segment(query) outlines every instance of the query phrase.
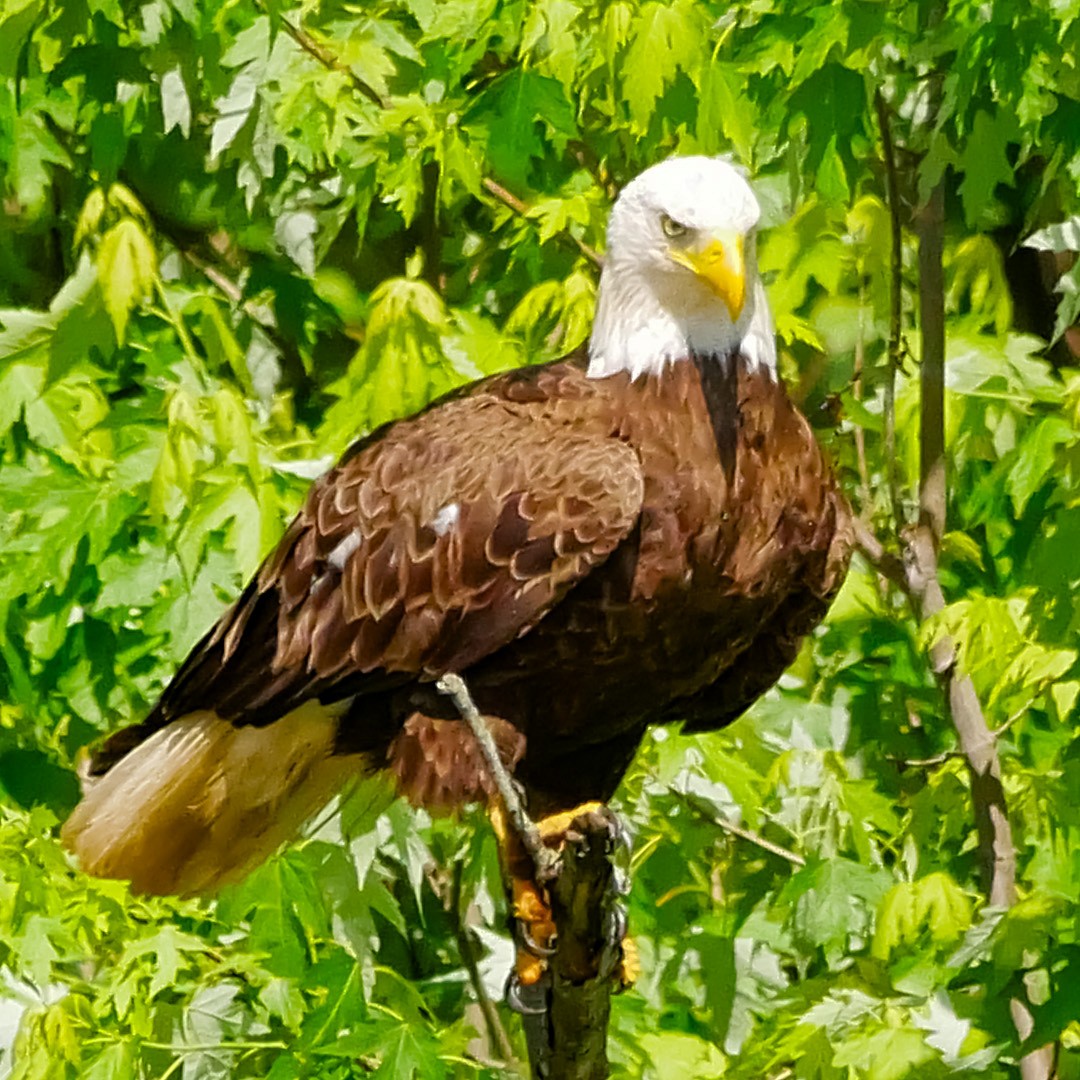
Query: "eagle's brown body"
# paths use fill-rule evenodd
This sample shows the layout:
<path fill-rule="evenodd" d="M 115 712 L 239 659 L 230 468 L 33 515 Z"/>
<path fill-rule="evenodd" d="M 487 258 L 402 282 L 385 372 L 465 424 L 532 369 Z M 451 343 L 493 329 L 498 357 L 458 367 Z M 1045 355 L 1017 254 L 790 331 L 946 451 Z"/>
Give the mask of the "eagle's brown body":
<path fill-rule="evenodd" d="M 312 488 L 303 509 L 240 599 L 193 652 L 147 721 L 108 740 L 90 767 L 100 775 L 159 730 L 195 713 L 220 730 L 248 727 L 303 731 L 303 717 L 318 715 L 323 728 L 288 776 L 331 764 L 335 783 L 347 769 L 390 767 L 413 799 L 433 806 L 478 796 L 487 784 L 470 735 L 432 683 L 444 671 L 462 672 L 481 710 L 497 719 L 499 741 L 537 813 L 610 797 L 649 723 L 684 719 L 696 731 L 728 724 L 778 679 L 805 633 L 820 620 L 847 567 L 850 514 L 809 426 L 770 373 L 749 370 L 739 357 L 684 358 L 634 382 L 625 373 L 592 380 L 576 360 L 525 369 L 490 378 L 360 442 Z M 99 871 L 133 876 L 116 853 L 99 856 Z M 163 888 L 201 888 L 178 871 Z M 77 848 L 82 828 L 77 814 L 67 829 Z M 188 846 L 200 843 L 196 821 Z"/>

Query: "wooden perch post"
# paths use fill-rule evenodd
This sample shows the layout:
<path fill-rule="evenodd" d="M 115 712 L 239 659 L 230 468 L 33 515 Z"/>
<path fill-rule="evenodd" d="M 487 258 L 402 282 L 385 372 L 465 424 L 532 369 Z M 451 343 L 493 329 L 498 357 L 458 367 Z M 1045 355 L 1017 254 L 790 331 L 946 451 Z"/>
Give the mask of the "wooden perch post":
<path fill-rule="evenodd" d="M 545 977 L 541 1003 L 522 1017 L 530 1066 L 534 1080 L 604 1080 L 609 1074 L 606 1047 L 611 995 L 619 983 L 616 972 L 621 960 L 622 916 L 617 904 L 622 891 L 612 859 L 622 829 L 613 813 L 605 809 L 586 812 L 574 820 L 558 853 L 543 845 L 534 822 L 529 817 L 500 758 L 488 725 L 472 700 L 463 678 L 449 673 L 437 682 L 438 689 L 451 699 L 476 738 L 505 809 L 508 822 L 531 857 L 537 883 L 546 887 L 557 934 Z"/>
<path fill-rule="evenodd" d="M 609 1074 L 606 1047 L 611 995 L 616 986 L 615 969 L 619 961 L 621 932 L 612 933 L 621 920 L 616 901 L 619 891 L 611 858 L 613 840 L 619 827 L 612 814 L 604 811 L 587 813 L 575 821 L 563 846 L 558 874 L 548 889 L 558 934 L 556 951 L 549 961 L 550 982 L 545 1008 L 523 1018 L 530 1063 L 535 1080 L 604 1080 Z"/>

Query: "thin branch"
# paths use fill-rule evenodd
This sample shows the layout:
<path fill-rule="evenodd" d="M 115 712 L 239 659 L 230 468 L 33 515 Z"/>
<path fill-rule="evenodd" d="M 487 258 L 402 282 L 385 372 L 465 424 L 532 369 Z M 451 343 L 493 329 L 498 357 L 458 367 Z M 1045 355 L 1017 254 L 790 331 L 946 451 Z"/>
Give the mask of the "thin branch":
<path fill-rule="evenodd" d="M 952 759 L 962 756 L 958 751 L 947 751 L 932 757 L 919 759 L 904 758 L 893 755 L 885 755 L 887 760 L 905 768 L 933 768 L 939 766 Z"/>
<path fill-rule="evenodd" d="M 882 139 L 886 182 L 886 192 L 891 228 L 890 279 L 890 322 L 886 379 L 884 391 L 884 439 L 886 484 L 892 517 L 898 529 L 902 526 L 902 510 L 896 464 L 895 397 L 897 374 L 901 365 L 903 345 L 902 328 L 902 270 L 903 256 L 898 177 L 895 149 L 887 105 L 879 88 L 875 93 L 874 103 Z"/>
<path fill-rule="evenodd" d="M 865 319 L 864 315 L 865 303 L 865 280 L 861 275 L 858 287 L 859 318 L 858 331 L 855 347 L 852 393 L 855 400 L 861 404 L 863 397 L 863 383 L 865 363 Z M 863 513 L 872 514 L 873 501 L 871 493 L 866 447 L 865 431 L 861 424 L 856 424 L 854 433 L 859 481 L 859 491 Z"/>
<path fill-rule="evenodd" d="M 944 405 L 945 335 L 943 249 L 945 212 L 943 183 L 939 182 L 915 218 L 918 241 L 921 352 L 920 373 L 920 457 L 919 520 L 933 535 L 935 545 L 939 545 L 945 531 L 946 509 L 946 471 Z"/>
<path fill-rule="evenodd" d="M 806 861 L 802 856 L 771 841 L 753 831 L 731 823 L 720 815 L 706 812 L 698 802 L 688 793 L 669 786 L 668 790 L 678 798 L 694 813 L 704 820 L 717 826 L 727 833 L 750 843 L 799 867 L 805 867 Z"/>
<path fill-rule="evenodd" d="M 803 857 L 792 851 L 772 842 L 752 831 L 736 825 L 718 815 L 712 820 L 723 830 L 762 849 L 786 860 L 798 867 L 805 867 L 806 861 Z"/>
<path fill-rule="evenodd" d="M 902 560 L 886 549 L 869 524 L 861 518 L 855 518 L 853 522 L 854 537 L 856 546 L 876 571 L 906 593 L 907 583 L 905 568 Z"/>
<path fill-rule="evenodd" d="M 530 1065 L 536 1080 L 604 1080 L 608 1075 L 606 1040 L 621 934 L 614 929 L 625 922 L 617 907 L 616 875 L 611 856 L 622 827 L 607 808 L 579 813 L 563 834 L 559 854 L 544 845 L 535 826 L 524 809 L 486 723 L 459 674 L 448 673 L 435 683 L 439 691 L 450 697 L 477 740 L 512 827 L 535 867 L 535 880 L 545 888 L 556 933 L 554 951 L 548 958 L 543 978 L 530 989 L 541 998 L 539 1006 L 522 1010 Z"/>
<path fill-rule="evenodd" d="M 529 207 L 521 200 L 492 178 L 484 177 L 481 182 L 484 189 L 519 216 L 529 217 Z M 603 259 L 601 255 L 567 230 L 561 234 L 571 240 L 582 254 L 598 267 L 602 267 Z"/>
<path fill-rule="evenodd" d="M 997 727 L 991 730 L 991 736 L 996 740 L 1008 732 L 1017 722 L 1029 713 L 1030 704 L 1018 710 L 1011 715 L 1001 724 Z"/>
<path fill-rule="evenodd" d="M 483 1018 L 490 1048 L 503 1064 L 513 1065 L 515 1056 L 511 1042 L 494 1003 L 487 992 L 480 974 L 474 934 L 468 925 L 462 907 L 463 864 L 460 860 L 454 863 L 450 895 L 447 907 L 453 921 L 459 952 Z"/>
<path fill-rule="evenodd" d="M 526 812 L 511 778 L 502 761 L 489 727 L 475 704 L 463 679 L 457 673 L 447 673 L 438 679 L 436 686 L 439 692 L 450 698 L 476 738 L 491 776 L 512 826 L 533 863 L 537 881 L 543 883 L 553 878 L 558 870 L 558 856 L 544 844 L 535 825 Z"/>
<path fill-rule="evenodd" d="M 345 74 L 350 80 L 355 89 L 370 102 L 381 108 L 387 108 L 388 102 L 372 87 L 328 48 L 315 40 L 305 31 L 292 23 L 286 18 L 279 16 L 280 21 L 287 34 L 295 41 L 297 45 L 325 67 Z"/>

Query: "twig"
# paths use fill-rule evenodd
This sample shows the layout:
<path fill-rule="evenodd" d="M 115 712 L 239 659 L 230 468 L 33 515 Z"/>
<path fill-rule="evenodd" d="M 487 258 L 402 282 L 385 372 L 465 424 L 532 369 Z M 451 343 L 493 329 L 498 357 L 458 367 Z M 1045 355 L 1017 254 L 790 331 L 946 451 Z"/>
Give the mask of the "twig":
<path fill-rule="evenodd" d="M 287 34 L 295 41 L 298 46 L 327 68 L 341 72 L 348 77 L 357 91 L 370 102 L 385 109 L 389 103 L 373 88 L 329 49 L 316 41 L 305 31 L 292 23 L 286 18 L 279 16 L 280 21 Z"/>
<path fill-rule="evenodd" d="M 944 234 L 944 185 L 939 181 L 916 217 L 918 244 L 921 351 L 920 374 L 920 454 L 919 521 L 930 530 L 936 547 L 944 536 L 946 513 L 946 460 L 944 440 L 944 394 L 945 336 L 943 246 Z"/>
<path fill-rule="evenodd" d="M 858 287 L 859 318 L 858 331 L 855 347 L 852 393 L 854 399 L 861 404 L 863 397 L 863 379 L 865 363 L 864 315 L 865 297 L 865 281 L 861 275 Z M 856 424 L 854 433 L 859 481 L 859 490 L 863 514 L 872 514 L 873 509 L 866 449 L 865 431 L 861 424 Z"/>
<path fill-rule="evenodd" d="M 514 1051 L 508 1035 L 502 1023 L 494 1003 L 488 995 L 480 975 L 473 932 L 466 922 L 465 915 L 461 908 L 462 894 L 463 864 L 460 860 L 454 864 L 448 910 L 453 920 L 460 955 L 469 977 L 472 988 L 483 1017 L 490 1047 L 503 1063 L 508 1065 L 514 1062 Z"/>
<path fill-rule="evenodd" d="M 447 673 L 438 679 L 436 686 L 439 692 L 450 698 L 476 738 L 511 824 L 533 862 L 538 883 L 548 882 L 557 872 L 559 859 L 557 855 L 543 844 L 536 826 L 526 812 L 510 777 L 501 759 L 489 727 L 473 701 L 464 680 L 457 673 Z"/>
<path fill-rule="evenodd" d="M 914 768 L 932 768 L 943 764 L 951 759 L 962 756 L 958 751 L 946 751 L 934 756 L 920 759 L 904 758 L 893 755 L 885 755 L 886 759 L 900 766 Z"/>
<path fill-rule="evenodd" d="M 806 861 L 802 856 L 771 841 L 753 831 L 731 823 L 720 815 L 706 812 L 693 797 L 690 793 L 679 790 L 669 785 L 668 790 L 683 802 L 690 810 L 701 818 L 719 827 L 724 831 L 788 861 L 797 867 L 805 867 Z"/>
<path fill-rule="evenodd" d="M 752 831 L 736 825 L 717 815 L 712 819 L 721 829 L 762 849 L 786 860 L 798 867 L 805 867 L 807 861 L 798 854 L 772 842 Z"/>
<path fill-rule="evenodd" d="M 1009 731 L 1017 722 L 1028 714 L 1029 706 L 1025 706 L 1012 714 L 1001 724 L 997 727 L 992 729 L 990 733 L 992 737 L 996 740 Z"/>
<path fill-rule="evenodd" d="M 484 177 L 481 182 L 483 187 L 492 195 L 519 216 L 529 217 L 529 207 L 521 200 L 492 178 Z M 598 267 L 603 267 L 603 258 L 598 252 L 567 230 L 560 234 L 570 239 L 582 254 Z"/>
<path fill-rule="evenodd" d="M 891 225 L 890 284 L 890 323 L 884 396 L 884 439 L 886 484 L 893 521 L 900 527 L 902 523 L 902 509 L 896 465 L 895 398 L 897 375 L 902 359 L 902 231 L 895 150 L 887 106 L 879 88 L 875 93 L 874 103 L 882 139 L 886 181 L 886 193 Z"/>
<path fill-rule="evenodd" d="M 907 589 L 907 581 L 904 565 L 901 559 L 887 550 L 868 523 L 860 518 L 854 518 L 853 523 L 854 538 L 857 547 L 879 574 L 886 578 L 906 593 Z"/>

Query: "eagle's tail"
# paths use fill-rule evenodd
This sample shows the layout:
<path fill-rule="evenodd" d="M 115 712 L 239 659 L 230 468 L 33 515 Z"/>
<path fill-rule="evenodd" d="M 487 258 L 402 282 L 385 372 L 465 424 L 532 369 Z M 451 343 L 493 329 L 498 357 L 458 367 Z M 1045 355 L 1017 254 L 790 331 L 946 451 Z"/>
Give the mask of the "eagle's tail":
<path fill-rule="evenodd" d="M 128 752 L 100 778 L 86 778 L 83 798 L 61 830 L 63 841 L 78 857 L 84 869 L 97 876 L 129 880 L 138 893 L 189 895 L 210 892 L 245 875 L 286 841 L 351 778 L 368 769 L 363 756 L 334 754 L 338 715 L 315 702 L 308 702 L 279 720 L 264 726 L 236 726 L 207 711 L 192 713 L 165 726 Z"/>

